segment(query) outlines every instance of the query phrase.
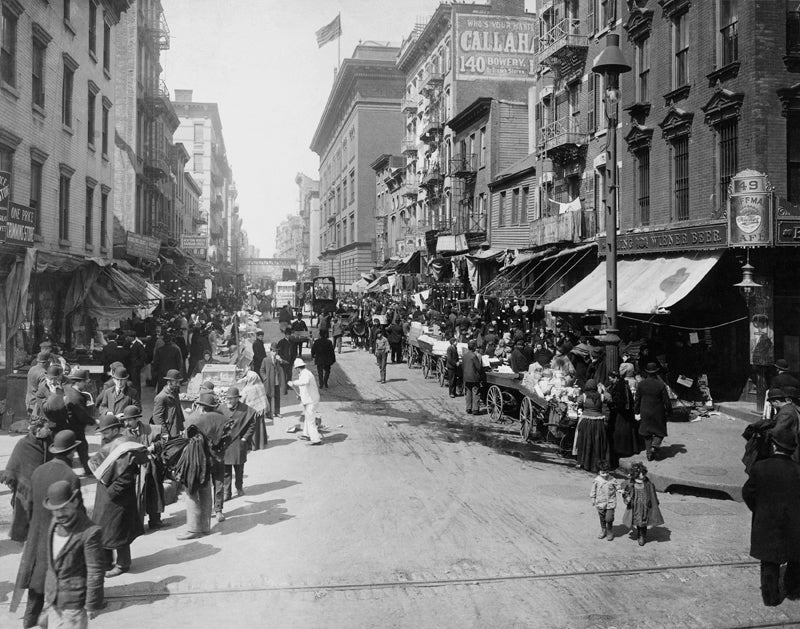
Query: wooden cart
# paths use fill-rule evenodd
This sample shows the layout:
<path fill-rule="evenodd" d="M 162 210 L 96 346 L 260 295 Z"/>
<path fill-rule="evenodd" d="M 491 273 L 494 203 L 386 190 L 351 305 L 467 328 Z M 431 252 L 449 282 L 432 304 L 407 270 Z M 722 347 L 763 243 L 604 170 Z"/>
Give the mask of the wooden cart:
<path fill-rule="evenodd" d="M 525 441 L 529 439 L 533 431 L 546 422 L 549 410 L 549 403 L 523 384 L 520 374 L 496 372 L 486 372 L 486 403 L 487 411 L 492 421 L 502 421 L 506 418 L 520 421 L 520 434 Z"/>

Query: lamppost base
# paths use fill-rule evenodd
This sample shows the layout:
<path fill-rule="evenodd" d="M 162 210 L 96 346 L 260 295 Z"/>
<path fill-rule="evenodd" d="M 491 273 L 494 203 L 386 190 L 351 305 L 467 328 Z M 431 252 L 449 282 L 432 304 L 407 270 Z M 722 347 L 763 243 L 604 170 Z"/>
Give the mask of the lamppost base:
<path fill-rule="evenodd" d="M 613 329 L 607 329 L 596 337 L 603 345 L 605 349 L 605 356 L 607 372 L 610 373 L 618 369 L 620 363 L 619 356 L 619 346 L 621 339 L 617 330 Z"/>

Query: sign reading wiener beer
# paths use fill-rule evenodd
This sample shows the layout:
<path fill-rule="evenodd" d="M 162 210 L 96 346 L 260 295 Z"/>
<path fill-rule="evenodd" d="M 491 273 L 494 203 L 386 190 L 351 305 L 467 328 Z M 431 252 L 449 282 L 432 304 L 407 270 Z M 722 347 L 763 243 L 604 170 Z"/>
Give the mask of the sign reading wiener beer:
<path fill-rule="evenodd" d="M 455 67 L 457 80 L 493 79 L 498 80 L 531 80 L 535 75 L 537 67 L 535 56 L 537 21 L 532 17 L 496 17 L 484 15 L 473 15 L 459 14 L 456 21 Z"/>
<path fill-rule="evenodd" d="M 766 175 L 752 170 L 745 170 L 732 177 L 730 185 L 729 208 L 728 214 L 729 228 L 728 233 L 730 246 L 749 246 L 772 245 L 772 218 L 773 190 L 767 179 Z"/>

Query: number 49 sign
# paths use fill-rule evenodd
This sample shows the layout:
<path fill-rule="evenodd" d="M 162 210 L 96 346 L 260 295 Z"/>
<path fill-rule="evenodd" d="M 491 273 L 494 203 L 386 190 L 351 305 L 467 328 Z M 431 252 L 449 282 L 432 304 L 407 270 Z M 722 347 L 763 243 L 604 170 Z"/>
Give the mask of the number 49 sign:
<path fill-rule="evenodd" d="M 773 189 L 768 180 L 766 175 L 753 170 L 744 170 L 732 177 L 729 189 L 730 193 L 729 198 L 728 218 L 729 222 L 729 245 L 742 247 L 751 246 L 768 245 L 772 244 L 772 223 Z"/>

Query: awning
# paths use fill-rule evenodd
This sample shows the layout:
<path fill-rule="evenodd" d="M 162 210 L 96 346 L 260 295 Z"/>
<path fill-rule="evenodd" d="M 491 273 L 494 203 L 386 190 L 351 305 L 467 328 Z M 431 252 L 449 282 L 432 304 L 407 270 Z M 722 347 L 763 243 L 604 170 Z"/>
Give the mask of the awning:
<path fill-rule="evenodd" d="M 455 235 L 439 235 L 437 239 L 436 252 L 449 252 L 456 253 L 468 251 L 468 247 L 465 235 L 463 234 L 459 234 Z"/>
<path fill-rule="evenodd" d="M 484 263 L 502 263 L 506 255 L 506 251 L 502 249 L 493 249 L 488 249 L 480 250 L 472 254 L 466 256 L 467 259 L 479 264 Z"/>
<path fill-rule="evenodd" d="M 645 259 L 623 259 L 617 261 L 618 291 L 618 312 L 649 314 L 656 313 L 659 309 L 671 307 L 686 297 L 718 262 L 722 252 L 704 253 L 667 258 Z M 590 311 L 604 312 L 606 308 L 606 266 L 604 260 L 590 274 L 562 296 L 545 306 L 546 310 L 565 313 L 584 313 Z"/>
<path fill-rule="evenodd" d="M 403 258 L 395 268 L 397 274 L 420 273 L 420 268 L 419 259 L 420 255 L 420 251 L 415 251 Z"/>
<path fill-rule="evenodd" d="M 390 286 L 389 283 L 389 279 L 387 275 L 382 275 L 369 284 L 366 288 L 366 292 L 380 292 L 384 291 L 389 290 Z"/>

